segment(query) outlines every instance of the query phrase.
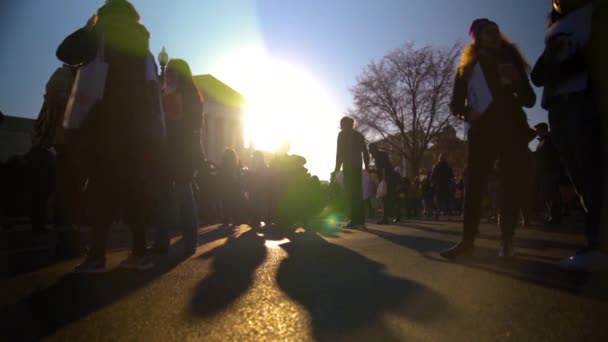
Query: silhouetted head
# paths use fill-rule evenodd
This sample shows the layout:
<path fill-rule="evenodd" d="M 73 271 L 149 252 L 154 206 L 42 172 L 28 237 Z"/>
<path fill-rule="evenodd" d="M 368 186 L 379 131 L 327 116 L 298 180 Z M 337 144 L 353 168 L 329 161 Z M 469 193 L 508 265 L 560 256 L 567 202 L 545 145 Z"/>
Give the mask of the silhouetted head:
<path fill-rule="evenodd" d="M 228 148 L 226 148 L 223 153 L 222 160 L 222 168 L 226 169 L 230 169 L 237 168 L 239 162 L 238 157 L 234 149 Z"/>
<path fill-rule="evenodd" d="M 104 5 L 98 9 L 97 14 L 100 20 L 102 20 L 111 17 L 118 17 L 128 19 L 136 22 L 140 22 L 140 18 L 139 14 L 133 5 L 129 1 L 125 0 L 106 0 Z"/>
<path fill-rule="evenodd" d="M 557 21 L 569 13 L 589 3 L 591 0 L 552 0 L 552 7 L 550 12 L 548 16 L 548 26 L 550 26 Z"/>
<path fill-rule="evenodd" d="M 497 23 L 485 18 L 474 20 L 469 29 L 469 34 L 471 38 L 472 42 L 466 46 L 463 50 L 458 69 L 459 75 L 468 76 L 477 62 L 479 54 L 485 50 L 495 50 L 510 49 L 517 60 L 518 67 L 520 67 L 527 71 L 530 69 L 530 65 L 518 48 L 500 29 Z"/>
<path fill-rule="evenodd" d="M 176 59 L 174 58 L 169 61 L 167 65 L 166 72 L 166 76 L 173 75 L 171 76 L 176 76 L 184 80 L 188 80 L 192 79 L 192 73 L 190 68 L 188 64 L 185 60 L 181 59 Z"/>
<path fill-rule="evenodd" d="M 5 118 L 4 114 L 0 111 L 0 125 L 2 125 L 5 119 Z"/>
<path fill-rule="evenodd" d="M 354 127 L 354 120 L 351 118 L 347 116 L 344 116 L 340 121 L 340 126 L 341 130 L 352 130 Z"/>
<path fill-rule="evenodd" d="M 498 24 L 486 18 L 481 18 L 473 21 L 471 25 L 469 30 L 469 34 L 472 40 L 481 47 L 486 48 L 491 48 L 495 49 L 500 47 L 502 44 L 502 38 Z"/>

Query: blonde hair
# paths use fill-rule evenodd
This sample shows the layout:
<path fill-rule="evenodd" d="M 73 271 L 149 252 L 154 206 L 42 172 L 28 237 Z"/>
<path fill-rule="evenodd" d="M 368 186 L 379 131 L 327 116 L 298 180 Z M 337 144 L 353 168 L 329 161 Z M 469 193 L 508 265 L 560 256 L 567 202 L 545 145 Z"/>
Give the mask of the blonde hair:
<path fill-rule="evenodd" d="M 476 42 L 472 42 L 463 49 L 461 56 L 460 62 L 458 66 L 458 71 L 459 75 L 464 76 L 468 76 L 476 63 L 478 59 L 478 46 Z M 500 34 L 502 42 L 502 46 L 512 50 L 517 58 L 520 65 L 524 68 L 526 72 L 530 72 L 531 67 L 528 61 L 525 57 L 521 52 L 518 46 L 507 36 L 501 32 Z"/>

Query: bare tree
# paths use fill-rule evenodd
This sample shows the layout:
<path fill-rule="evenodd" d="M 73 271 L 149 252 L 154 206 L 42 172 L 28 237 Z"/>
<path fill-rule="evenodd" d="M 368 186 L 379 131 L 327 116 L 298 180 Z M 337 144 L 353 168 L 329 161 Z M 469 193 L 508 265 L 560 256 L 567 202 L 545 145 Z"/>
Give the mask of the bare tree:
<path fill-rule="evenodd" d="M 350 109 L 348 114 L 354 117 L 369 140 L 381 139 L 409 162 L 408 170 L 411 175 L 417 173 L 425 153 L 433 140 L 446 127 L 454 124 L 455 120 L 450 113 L 449 109 L 456 64 L 461 47 L 458 43 L 448 48 L 439 48 L 428 45 L 417 49 L 413 43 L 407 43 L 402 47 L 391 52 L 377 61 L 372 61 L 364 68 L 355 85 L 350 90 L 354 98 L 354 107 Z"/>

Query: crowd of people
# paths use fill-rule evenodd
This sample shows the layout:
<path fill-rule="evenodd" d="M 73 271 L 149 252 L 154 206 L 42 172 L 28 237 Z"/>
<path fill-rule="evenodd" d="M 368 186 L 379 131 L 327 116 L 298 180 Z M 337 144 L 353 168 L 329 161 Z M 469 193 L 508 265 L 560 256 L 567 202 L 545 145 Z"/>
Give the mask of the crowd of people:
<path fill-rule="evenodd" d="M 278 152 L 269 165 L 261 152 L 254 152 L 250 168 L 243 166 L 234 150 L 227 147 L 218 166 L 206 160 L 201 144 L 204 98 L 194 81 L 188 62 L 177 58 L 170 59 L 161 75 L 149 49 L 149 32 L 140 22 L 139 14 L 131 3 L 125 0 L 108 0 L 84 26 L 66 37 L 57 49 L 56 56 L 64 64 L 54 72 L 47 83 L 44 101 L 32 134 L 32 147 L 26 155 L 14 157 L 2 165 L 2 221 L 4 229 L 11 229 L 10 214 L 31 216 L 33 231 L 49 231 L 48 223 L 52 223 L 59 236 L 58 251 L 68 254 L 80 254 L 80 227 L 90 227 L 91 236 L 86 259 L 75 268 L 77 272 L 92 273 L 105 271 L 106 245 L 112 224 L 122 222 L 132 230 L 132 253 L 120 264 L 121 268 L 144 270 L 153 267 L 152 254 L 168 254 L 172 228 L 180 228 L 185 256 L 195 253 L 198 243 L 198 227 L 220 221 L 226 225 L 248 224 L 255 228 L 275 221 L 286 227 L 296 223 L 303 224 L 321 210 L 321 185 L 319 179 L 310 175 L 305 167 L 306 161 L 303 157 L 288 154 L 288 149 Z M 87 109 L 87 99 L 79 96 L 81 91 L 90 97 L 92 87 L 99 81 L 103 92 Z M 101 64 L 107 68 L 102 78 L 88 66 Z M 49 206 L 53 216 L 49 221 Z"/>
<path fill-rule="evenodd" d="M 586 216 L 588 246 L 560 263 L 566 267 L 608 269 L 608 241 L 601 231 L 601 213 L 604 205 L 605 157 L 601 110 L 605 105 L 601 91 L 605 91 L 605 71 L 602 75 L 600 16 L 606 9 L 599 2 L 580 0 L 563 1 L 553 0 L 548 21 L 544 51 L 533 68 L 513 42 L 508 39 L 497 23 L 485 18 L 474 20 L 469 29 L 471 43 L 464 48 L 457 70 L 450 107 L 453 114 L 469 124 L 467 135 L 467 158 L 463 177 L 458 182 L 442 156 L 429 174 L 418 176 L 412 181 L 405 179 L 401 183 L 386 153 L 373 144 L 368 148 L 375 162 L 378 180 L 378 195 L 383 201 L 383 217 L 378 223 L 388 223 L 389 218 L 399 219 L 404 207 L 398 199 L 405 198 L 405 211 L 414 214 L 421 203 L 426 215 L 449 214 L 454 202 L 462 200 L 463 225 L 462 240 L 454 246 L 440 253 L 446 260 L 471 255 L 484 211 L 484 198 L 488 199 L 491 218 L 499 222 L 502 234 L 499 256 L 514 256 L 514 234 L 520 218 L 529 221 L 535 169 L 549 213 L 546 224 L 558 224 L 561 218 L 560 185 L 569 180 L 579 197 Z M 343 118 L 338 139 L 338 152 L 334 174 L 342 167 L 353 219 L 346 227 L 364 228 L 360 216 L 356 211 L 362 199 L 360 192 L 361 158 L 365 159 L 365 171 L 369 172 L 367 150 L 360 134 L 355 129 L 351 118 Z M 531 129 L 524 108 L 534 107 L 537 98 L 531 83 L 543 88 L 542 106 L 549 112 L 549 124 L 542 123 Z M 535 159 L 528 146 L 537 136 L 539 140 Z M 364 189 L 374 188 L 365 184 Z"/>
<path fill-rule="evenodd" d="M 342 208 L 350 220 L 345 227 L 365 229 L 366 217 L 375 217 L 381 207 L 380 225 L 406 218 L 463 215 L 462 241 L 440 254 L 449 260 L 472 254 L 482 216 L 499 222 L 502 233 L 500 256 L 514 256 L 514 233 L 520 219 L 529 222 L 533 183 L 539 184 L 548 211 L 547 224 L 559 224 L 563 210 L 559 186 L 571 182 L 586 214 L 588 247 L 562 262 L 567 266 L 584 267 L 608 264 L 608 243 L 600 238 L 601 212 L 604 205 L 605 155 L 600 108 L 606 108 L 598 94 L 603 85 L 594 71 L 602 64 L 596 24 L 603 7 L 590 0 L 553 1 L 543 54 L 532 68 L 515 44 L 502 33 L 498 24 L 488 19 L 476 19 L 470 27 L 471 44 L 464 48 L 456 73 L 451 105 L 452 114 L 469 123 L 467 162 L 456 176 L 446 156 L 441 155 L 431 170 L 422 170 L 412 178 L 399 173 L 386 150 L 376 142 L 368 145 L 351 118 L 345 117 L 340 121 L 335 168 L 328 189 L 306 171 L 304 158 L 282 151 L 268 164 L 261 152 L 255 152 L 248 168 L 242 166 L 235 151 L 227 148 L 218 166 L 206 160 L 201 145 L 204 98 L 194 81 L 187 61 L 173 58 L 161 74 L 149 49 L 149 33 L 132 4 L 125 0 L 108 0 L 84 26 L 65 38 L 56 51 L 57 58 L 64 64 L 50 77 L 28 155 L 1 166 L 30 186 L 32 229 L 46 231 L 46 209 L 53 194 L 53 221 L 56 230 L 67 236 L 79 226 L 91 226 L 91 241 L 87 257 L 75 270 L 88 273 L 105 271 L 106 243 L 112 223 L 123 222 L 130 227 L 133 237 L 132 253 L 120 266 L 141 271 L 153 267 L 151 255 L 168 253 L 171 227 L 180 227 L 186 256 L 196 251 L 199 226 L 219 221 L 226 225 L 248 223 L 254 228 L 273 221 L 282 226 L 308 222 L 334 201 L 344 201 Z M 541 105 L 549 112 L 549 123 L 530 127 L 524 108 L 532 108 L 538 100 L 530 82 L 544 89 Z M 2 211 L 16 194 L 3 189 Z M 147 246 L 146 226 L 153 226 L 153 246 Z M 540 141 L 533 155 L 528 146 L 535 137 Z"/>

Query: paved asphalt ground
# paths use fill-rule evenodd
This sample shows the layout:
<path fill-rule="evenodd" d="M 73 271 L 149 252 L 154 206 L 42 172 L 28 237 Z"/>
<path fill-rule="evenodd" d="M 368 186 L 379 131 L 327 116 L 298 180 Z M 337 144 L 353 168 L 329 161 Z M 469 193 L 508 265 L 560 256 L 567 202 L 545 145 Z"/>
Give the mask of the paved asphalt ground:
<path fill-rule="evenodd" d="M 499 231 L 494 225 L 482 225 L 475 255 L 457 263 L 445 262 L 436 253 L 458 239 L 461 222 L 409 221 L 398 225 L 380 226 L 369 224 L 367 232 L 347 230 L 318 233 L 304 230 L 286 237 L 279 228 L 265 228 L 255 231 L 246 226 L 234 228 L 209 227 L 200 229 L 201 246 L 195 256 L 183 259 L 179 239 L 175 239 L 170 256 L 157 258 L 155 269 L 139 273 L 115 269 L 127 252 L 123 249 L 113 250 L 109 257 L 110 272 L 96 275 L 77 275 L 68 273 L 79 260 L 64 261 L 30 272 L 0 279 L 0 340 L 9 341 L 46 339 L 72 341 L 306 341 L 310 340 L 425 341 L 608 341 L 608 280 L 606 275 L 578 273 L 560 269 L 556 262 L 584 244 L 580 233 L 562 230 L 558 232 L 537 228 L 521 228 L 517 234 L 517 258 L 504 260 L 497 256 Z"/>

